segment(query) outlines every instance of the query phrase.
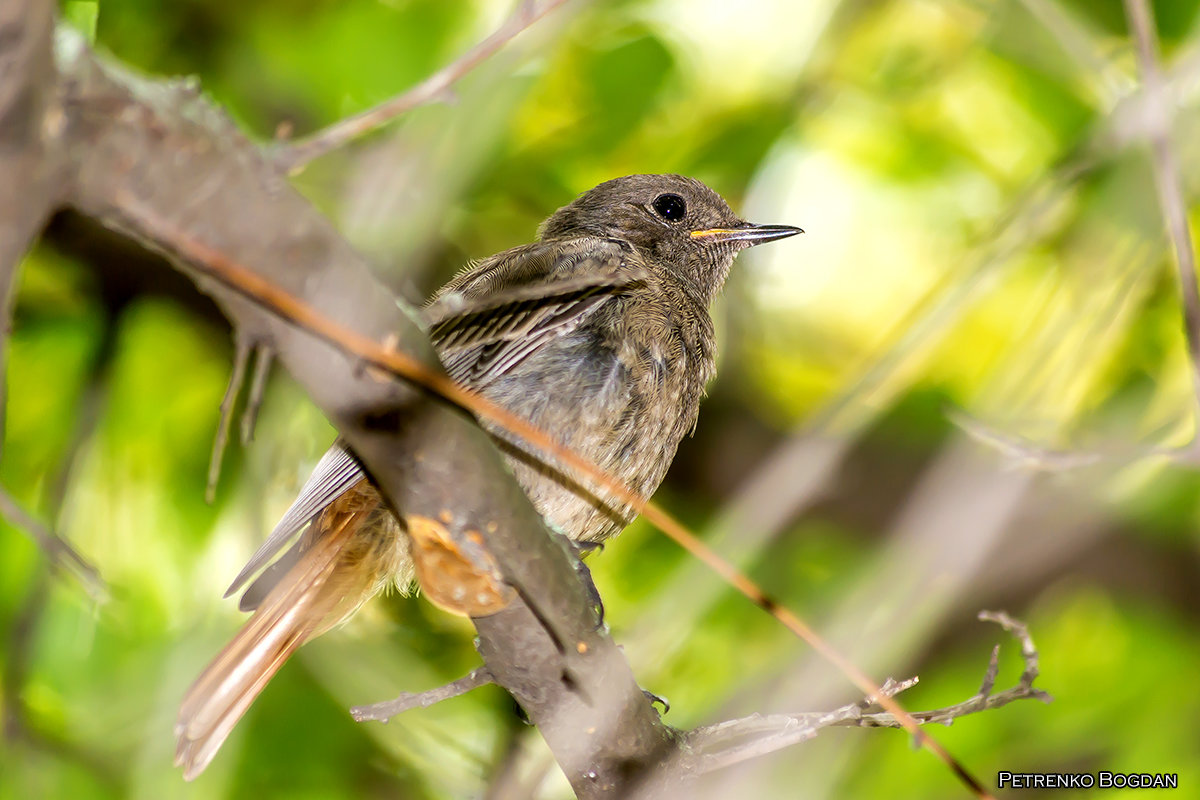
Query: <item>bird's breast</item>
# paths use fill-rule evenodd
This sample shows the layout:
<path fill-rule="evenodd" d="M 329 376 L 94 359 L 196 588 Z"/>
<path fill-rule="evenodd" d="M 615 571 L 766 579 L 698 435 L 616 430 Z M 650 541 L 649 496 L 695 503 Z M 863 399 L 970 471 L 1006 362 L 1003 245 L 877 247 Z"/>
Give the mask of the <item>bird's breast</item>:
<path fill-rule="evenodd" d="M 631 316 L 628 309 L 619 309 L 622 313 L 604 316 L 541 348 L 483 390 L 489 398 L 515 412 L 646 497 L 652 494 L 663 478 L 681 440 L 694 426 L 705 384 L 712 371 L 711 336 L 706 341 L 703 330 L 689 330 L 684 321 Z M 627 506 L 581 488 L 559 465 L 548 463 L 505 432 L 493 429 L 492 433 L 509 445 L 506 450 L 517 476 L 540 512 L 555 526 L 577 539 L 602 539 L 618 531 L 631 519 Z"/>

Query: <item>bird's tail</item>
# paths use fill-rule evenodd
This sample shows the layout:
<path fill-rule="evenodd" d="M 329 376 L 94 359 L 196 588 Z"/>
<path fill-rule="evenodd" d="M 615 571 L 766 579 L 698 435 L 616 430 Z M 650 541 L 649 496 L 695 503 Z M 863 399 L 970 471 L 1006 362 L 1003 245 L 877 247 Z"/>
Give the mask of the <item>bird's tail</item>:
<path fill-rule="evenodd" d="M 377 571 L 367 568 L 353 540 L 362 536 L 364 510 L 359 509 L 314 521 L 312 534 L 295 546 L 302 550 L 295 562 L 264 597 L 254 615 L 190 687 L 182 703 L 175 728 L 177 743 L 175 765 L 183 767 L 185 780 L 191 780 L 205 769 L 242 715 L 290 655 L 301 645 L 343 620 L 378 588 Z"/>

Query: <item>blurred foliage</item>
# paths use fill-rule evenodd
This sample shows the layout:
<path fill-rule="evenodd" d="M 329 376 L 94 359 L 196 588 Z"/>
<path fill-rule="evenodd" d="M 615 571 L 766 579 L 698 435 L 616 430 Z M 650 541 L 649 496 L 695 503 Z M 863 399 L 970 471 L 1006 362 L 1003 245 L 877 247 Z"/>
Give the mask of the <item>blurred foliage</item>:
<path fill-rule="evenodd" d="M 996 771 L 1115 770 L 1179 772 L 1185 797 L 1200 785 L 1200 699 L 1197 695 L 1200 477 L 1190 466 L 1135 455 L 1140 448 L 1190 442 L 1196 426 L 1177 284 L 1139 125 L 1136 62 L 1120 0 L 623 0 L 565 5 L 459 84 L 453 103 L 428 106 L 309 168 L 297 182 L 415 303 L 466 261 L 531 239 L 541 218 L 599 180 L 635 171 L 682 172 L 709 182 L 749 219 L 804 225 L 805 237 L 742 256 L 718 309 L 723 361 L 695 438 L 685 444 L 659 499 L 729 551 L 748 530 L 724 531 L 723 513 L 773 453 L 812 430 L 847 444 L 820 494 L 790 513 L 781 531 L 743 557 L 750 572 L 878 676 L 921 673 L 922 683 L 902 697 L 913 708 L 957 702 L 976 692 L 992 642 L 1002 642 L 1002 687 L 1020 671 L 1016 646 L 972 618 L 979 608 L 1003 605 L 1032 625 L 1052 706 L 1028 702 L 962 720 L 935 735 L 988 782 Z M 292 497 L 334 432 L 283 373 L 274 375 L 253 447 L 231 447 L 215 505 L 203 503 L 207 462 L 231 355 L 229 331 L 181 292 L 111 293 L 104 277 L 125 273 L 54 227 L 23 268 L 12 335 L 1 481 L 16 497 L 71 538 L 111 582 L 112 601 L 94 608 L 71 581 L 51 577 L 27 537 L 0 525 L 0 655 L 6 740 L 0 755 L 0 797 L 477 797 L 500 769 L 547 776 L 543 796 L 566 794 L 537 739 L 494 687 L 380 724 L 355 725 L 344 708 L 434 686 L 473 667 L 472 628 L 414 599 L 376 600 L 349 625 L 305 648 L 273 682 L 201 779 L 185 785 L 171 766 L 174 709 L 187 684 L 240 623 L 223 588 Z M 65 16 L 116 57 L 151 74 L 195 74 L 215 101 L 263 141 L 285 127 L 300 136 L 404 90 L 489 32 L 510 10 L 509 3 L 382 0 L 106 0 L 62 3 Z M 645 685 L 673 700 L 668 722 L 683 727 L 756 711 L 832 707 L 855 697 L 845 681 L 640 521 L 591 562 L 615 633 Z M 757 796 L 963 797 L 949 771 L 894 731 L 840 730 L 715 779 Z M 1178 102 L 1176 138 L 1190 196 L 1200 188 L 1200 0 L 1155 0 L 1158 30 Z M 908 549 L 924 528 L 907 521 L 956 457 L 1015 491 L 1022 505 L 987 539 L 990 509 L 946 508 L 970 522 L 923 549 Z M 1016 471 L 995 448 L 965 445 L 944 411 L 961 407 L 991 429 L 1052 450 L 1116 453 L 1114 458 L 1048 476 Z M 942 572 L 930 564 L 978 544 L 979 559 Z M 774 476 L 777 493 L 795 490 L 787 474 Z"/>

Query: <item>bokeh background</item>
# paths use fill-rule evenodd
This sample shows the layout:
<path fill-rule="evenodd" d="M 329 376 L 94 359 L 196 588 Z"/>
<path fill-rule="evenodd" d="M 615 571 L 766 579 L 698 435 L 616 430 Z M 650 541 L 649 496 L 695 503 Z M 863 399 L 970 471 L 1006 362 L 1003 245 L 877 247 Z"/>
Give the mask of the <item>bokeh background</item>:
<path fill-rule="evenodd" d="M 532 239 L 539 220 L 597 181 L 632 172 L 683 172 L 710 183 L 750 220 L 802 225 L 806 235 L 742 255 L 715 311 L 721 338 L 719 377 L 658 498 L 877 677 L 922 677 L 901 699 L 912 709 L 955 703 L 977 691 L 992 644 L 1001 643 L 1001 688 L 1021 671 L 1015 643 L 974 614 L 1002 607 L 1030 623 L 1053 705 L 1024 701 L 933 732 L 992 786 L 997 770 L 1178 772 L 1183 797 L 1200 792 L 1199 474 L 1187 448 L 1197 430 L 1178 285 L 1145 143 L 1155 118 L 1140 92 L 1135 52 L 1120 0 L 571 0 L 459 84 L 452 102 L 429 106 L 307 169 L 296 182 L 374 262 L 395 292 L 417 303 L 465 262 Z M 254 444 L 230 447 L 214 504 L 204 502 L 207 464 L 232 355 L 231 331 L 209 302 L 152 256 L 75 216 L 60 215 L 24 265 L 13 325 L 1 482 L 19 501 L 72 539 L 108 579 L 111 598 L 98 604 L 68 577 L 51 575 L 41 554 L 20 531 L 0 524 L 0 659 L 4 729 L 0 798 L 565 797 L 569 793 L 540 740 L 494 686 L 384 724 L 354 724 L 345 708 L 444 683 L 475 666 L 471 626 L 416 599 L 377 599 L 345 627 L 304 648 L 270 685 L 202 778 L 188 786 L 171 767 L 173 718 L 183 690 L 242 620 L 222 590 L 283 510 L 335 433 L 281 369 L 272 374 Z M 400 92 L 483 37 L 511 12 L 510 2 L 425 0 L 106 0 L 64 3 L 62 12 L 116 58 L 153 75 L 189 74 L 255 138 L 306 133 Z M 819 710 L 857 699 L 847 680 L 648 526 L 637 522 L 591 562 L 613 628 L 643 685 L 672 700 L 667 722 L 684 728 L 759 711 Z M 966 796 L 947 769 L 897 731 L 838 729 L 771 757 L 710 776 L 701 797 L 928 798 Z M 1158 0 L 1154 4 L 1184 188 L 1191 203 L 1200 189 L 1200 1 Z"/>

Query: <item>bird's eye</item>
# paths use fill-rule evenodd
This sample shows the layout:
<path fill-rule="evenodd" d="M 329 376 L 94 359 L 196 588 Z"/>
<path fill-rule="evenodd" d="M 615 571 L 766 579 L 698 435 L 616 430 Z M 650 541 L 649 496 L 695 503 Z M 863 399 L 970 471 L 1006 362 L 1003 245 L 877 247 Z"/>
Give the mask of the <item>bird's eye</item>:
<path fill-rule="evenodd" d="M 686 214 L 686 204 L 683 198 L 677 194 L 670 193 L 660 195 L 654 199 L 652 206 L 655 212 L 664 219 L 671 222 L 676 222 L 682 220 Z"/>

